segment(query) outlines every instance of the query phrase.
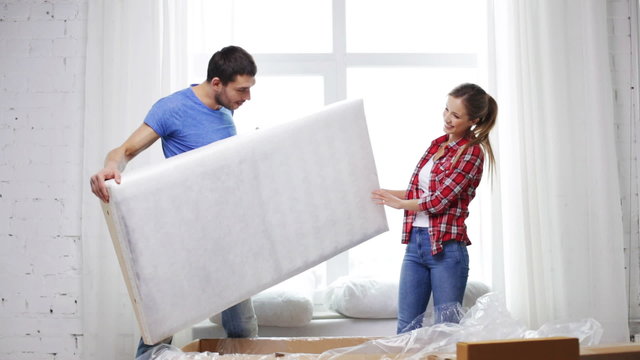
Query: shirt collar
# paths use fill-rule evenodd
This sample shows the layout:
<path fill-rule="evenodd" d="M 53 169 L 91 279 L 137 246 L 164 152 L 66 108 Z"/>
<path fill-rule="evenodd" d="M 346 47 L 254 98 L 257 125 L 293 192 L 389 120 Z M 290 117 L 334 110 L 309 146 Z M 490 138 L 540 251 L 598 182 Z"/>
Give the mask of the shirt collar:
<path fill-rule="evenodd" d="M 449 147 L 453 149 L 456 149 L 463 146 L 469 142 L 470 140 L 465 137 L 463 137 L 454 142 L 448 144 L 447 147 Z M 445 134 L 440 137 L 436 138 L 433 142 L 434 145 L 440 145 L 447 142 L 448 140 L 448 134 Z"/>

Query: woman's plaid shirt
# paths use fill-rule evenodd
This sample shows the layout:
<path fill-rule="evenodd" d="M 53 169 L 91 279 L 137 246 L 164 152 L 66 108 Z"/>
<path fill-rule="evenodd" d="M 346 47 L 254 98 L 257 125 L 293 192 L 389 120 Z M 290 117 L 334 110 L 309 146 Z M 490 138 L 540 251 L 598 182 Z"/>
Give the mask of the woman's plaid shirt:
<path fill-rule="evenodd" d="M 413 173 L 406 195 L 406 199 L 419 199 L 419 207 L 429 215 L 429 233 L 431 240 L 432 254 L 434 255 L 442 251 L 442 243 L 449 240 L 463 241 L 468 245 L 472 244 L 467 235 L 465 221 L 469 214 L 468 205 L 475 195 L 475 191 L 481 180 L 483 169 L 484 154 L 480 145 L 471 146 L 465 149 L 453 167 L 451 163 L 461 148 L 470 141 L 464 138 L 450 144 L 446 145 L 443 155 L 435 161 L 431 173 L 428 193 L 425 196 L 419 187 L 419 173 L 429 159 L 437 153 L 439 146 L 447 141 L 449 135 L 445 135 L 434 140 L 420 160 Z M 413 222 L 416 216 L 416 211 L 405 210 L 403 228 L 402 243 L 408 244 Z"/>

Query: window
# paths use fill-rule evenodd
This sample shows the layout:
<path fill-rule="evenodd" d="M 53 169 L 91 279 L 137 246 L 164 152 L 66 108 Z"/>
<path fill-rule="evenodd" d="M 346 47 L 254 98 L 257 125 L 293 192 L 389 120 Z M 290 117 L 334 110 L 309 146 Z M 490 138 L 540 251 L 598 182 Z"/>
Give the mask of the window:
<path fill-rule="evenodd" d="M 363 98 L 374 153 L 382 187 L 404 189 L 416 163 L 432 139 L 442 133 L 442 112 L 448 91 L 462 82 L 474 82 L 486 86 L 486 2 L 477 0 L 432 1 L 424 0 L 270 0 L 222 0 L 213 2 L 188 2 L 189 23 L 187 48 L 193 60 L 193 66 L 189 66 L 189 78 L 193 84 L 203 81 L 203 71 L 212 52 L 231 43 L 242 46 L 254 55 L 259 68 L 256 85 L 252 91 L 252 100 L 234 115 L 240 132 L 267 127 L 305 115 L 327 104 L 347 98 Z M 323 287 L 342 275 L 375 276 L 398 276 L 404 248 L 400 243 L 401 211 L 387 211 L 389 231 L 313 269 L 318 287 Z M 480 226 L 469 222 L 469 227 Z"/>

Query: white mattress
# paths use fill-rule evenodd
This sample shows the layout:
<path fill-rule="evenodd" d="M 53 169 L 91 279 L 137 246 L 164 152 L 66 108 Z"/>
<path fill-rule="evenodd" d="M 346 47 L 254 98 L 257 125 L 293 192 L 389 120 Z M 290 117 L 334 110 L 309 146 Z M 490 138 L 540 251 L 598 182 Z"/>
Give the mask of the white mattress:
<path fill-rule="evenodd" d="M 107 182 L 112 200 L 104 206 L 105 215 L 144 340 L 148 343 L 154 343 L 231 306 L 267 288 L 316 265 L 388 229 L 384 210 L 370 201 L 370 192 L 379 186 L 361 99 L 337 103 L 302 119 L 246 135 L 235 136 L 171 158 L 149 168 L 124 173 L 120 186 L 111 180 Z"/>

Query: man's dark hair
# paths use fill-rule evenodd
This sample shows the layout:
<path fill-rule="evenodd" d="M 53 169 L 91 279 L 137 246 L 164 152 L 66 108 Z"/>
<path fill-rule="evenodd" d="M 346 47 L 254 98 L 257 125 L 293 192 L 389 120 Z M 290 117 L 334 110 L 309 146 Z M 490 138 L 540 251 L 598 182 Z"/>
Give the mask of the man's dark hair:
<path fill-rule="evenodd" d="M 236 46 L 227 46 L 213 54 L 208 65 L 207 78 L 207 82 L 209 82 L 216 77 L 220 79 L 223 85 L 225 85 L 235 80 L 236 76 L 243 75 L 255 76 L 257 72 L 257 67 L 251 55 L 246 51 L 240 47 Z"/>

